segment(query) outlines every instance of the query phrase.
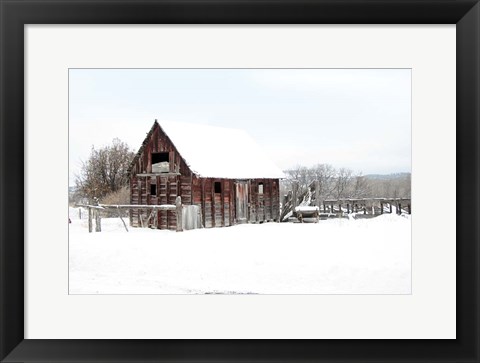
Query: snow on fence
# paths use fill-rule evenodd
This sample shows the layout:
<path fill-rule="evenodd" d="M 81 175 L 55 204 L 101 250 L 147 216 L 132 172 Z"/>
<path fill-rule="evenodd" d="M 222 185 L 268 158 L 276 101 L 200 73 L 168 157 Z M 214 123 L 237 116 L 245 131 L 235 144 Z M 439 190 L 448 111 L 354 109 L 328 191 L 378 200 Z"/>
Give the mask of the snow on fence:
<path fill-rule="evenodd" d="M 182 206 L 181 197 L 177 196 L 175 205 L 171 204 L 163 205 L 112 205 L 104 204 L 92 205 L 76 204 L 77 207 L 83 207 L 88 209 L 88 224 L 89 232 L 91 233 L 93 229 L 92 220 L 95 219 L 95 232 L 101 232 L 101 220 L 100 211 L 106 211 L 111 212 L 116 210 L 127 232 L 128 232 L 128 228 L 121 215 L 120 210 L 123 209 L 151 209 L 151 212 L 146 220 L 141 222 L 143 227 L 147 226 L 151 218 L 155 215 L 157 211 L 176 211 L 176 231 L 179 232 L 183 231 L 184 221 L 188 221 L 188 229 L 198 228 L 196 222 L 192 223 L 193 219 L 190 215 L 193 215 L 194 212 L 186 212 L 184 217 L 182 212 L 184 209 L 191 210 L 184 207 L 192 207 L 190 206 Z M 155 228 L 156 226 L 157 218 L 153 218 Z"/>

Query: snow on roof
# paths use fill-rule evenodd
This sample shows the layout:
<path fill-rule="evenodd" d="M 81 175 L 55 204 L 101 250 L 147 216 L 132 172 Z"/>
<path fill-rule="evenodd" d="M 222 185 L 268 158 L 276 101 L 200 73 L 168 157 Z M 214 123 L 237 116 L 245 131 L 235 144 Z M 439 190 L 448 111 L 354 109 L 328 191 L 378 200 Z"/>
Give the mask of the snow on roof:
<path fill-rule="evenodd" d="M 202 177 L 213 177 L 237 179 L 270 178 L 285 178 L 284 173 L 269 159 L 265 153 L 246 132 L 242 130 L 188 123 L 167 121 L 162 121 L 158 123 L 175 146 L 182 157 L 193 172 Z"/>

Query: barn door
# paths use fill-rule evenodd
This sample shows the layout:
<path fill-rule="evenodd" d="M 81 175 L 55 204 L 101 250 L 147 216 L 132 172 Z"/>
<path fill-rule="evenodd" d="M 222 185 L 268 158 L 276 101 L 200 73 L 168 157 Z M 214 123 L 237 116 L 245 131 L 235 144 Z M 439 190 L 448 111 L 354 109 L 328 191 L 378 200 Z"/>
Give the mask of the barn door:
<path fill-rule="evenodd" d="M 236 187 L 235 189 L 236 193 L 235 200 L 236 202 L 236 219 L 237 223 L 246 223 L 248 216 L 248 186 L 247 181 L 239 181 L 235 183 Z"/>

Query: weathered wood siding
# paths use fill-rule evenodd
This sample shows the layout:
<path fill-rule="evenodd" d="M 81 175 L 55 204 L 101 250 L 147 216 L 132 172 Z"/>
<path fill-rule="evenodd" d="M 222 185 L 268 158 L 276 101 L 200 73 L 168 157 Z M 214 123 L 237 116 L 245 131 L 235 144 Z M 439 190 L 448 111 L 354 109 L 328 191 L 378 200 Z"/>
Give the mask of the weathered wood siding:
<path fill-rule="evenodd" d="M 229 226 L 233 225 L 234 216 L 233 215 L 234 202 L 233 189 L 234 181 L 229 179 L 207 178 L 199 178 L 193 175 L 192 188 L 193 204 L 198 205 L 201 209 L 203 225 L 207 228 Z M 220 182 L 220 192 L 216 193 L 215 190 L 215 182 Z"/>
<path fill-rule="evenodd" d="M 250 208 L 249 221 L 253 223 L 269 221 L 277 221 L 279 217 L 279 183 L 278 179 L 255 179 L 250 181 L 249 186 L 249 202 Z M 260 185 L 263 185 L 263 192 L 260 193 Z"/>

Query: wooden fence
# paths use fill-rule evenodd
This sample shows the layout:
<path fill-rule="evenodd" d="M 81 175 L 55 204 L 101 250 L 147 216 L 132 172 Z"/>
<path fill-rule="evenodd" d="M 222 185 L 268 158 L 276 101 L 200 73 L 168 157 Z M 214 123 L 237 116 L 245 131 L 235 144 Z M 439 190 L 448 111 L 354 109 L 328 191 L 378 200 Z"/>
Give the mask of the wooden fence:
<path fill-rule="evenodd" d="M 302 193 L 298 193 L 298 184 L 294 183 L 292 190 L 284 198 L 282 205 L 282 211 L 280 221 L 285 221 L 290 216 L 296 217 L 296 207 L 302 205 L 317 206 L 320 214 L 329 214 L 358 213 L 371 216 L 386 213 L 392 213 L 394 206 L 396 214 L 401 214 L 403 209 L 406 213 L 411 214 L 411 198 L 390 198 L 386 197 L 366 198 L 342 198 L 321 200 L 319 190 L 319 181 L 314 181 L 309 186 L 306 191 Z"/>
<path fill-rule="evenodd" d="M 112 205 L 104 204 L 92 205 L 76 204 L 77 207 L 83 207 L 88 209 L 88 226 L 90 234 L 93 230 L 93 219 L 95 219 L 95 232 L 101 232 L 101 217 L 100 212 L 104 211 L 111 212 L 117 211 L 118 215 L 122 222 L 127 232 L 128 232 L 128 228 L 121 215 L 120 211 L 124 209 L 149 209 L 151 211 L 148 217 L 144 222 L 141 218 L 141 226 L 146 228 L 149 224 L 151 218 L 155 216 L 157 211 L 176 211 L 176 231 L 179 232 L 183 231 L 183 223 L 182 212 L 183 206 L 181 202 L 181 197 L 177 196 L 175 205 Z M 156 228 L 157 218 L 153 218 L 154 224 Z"/>

